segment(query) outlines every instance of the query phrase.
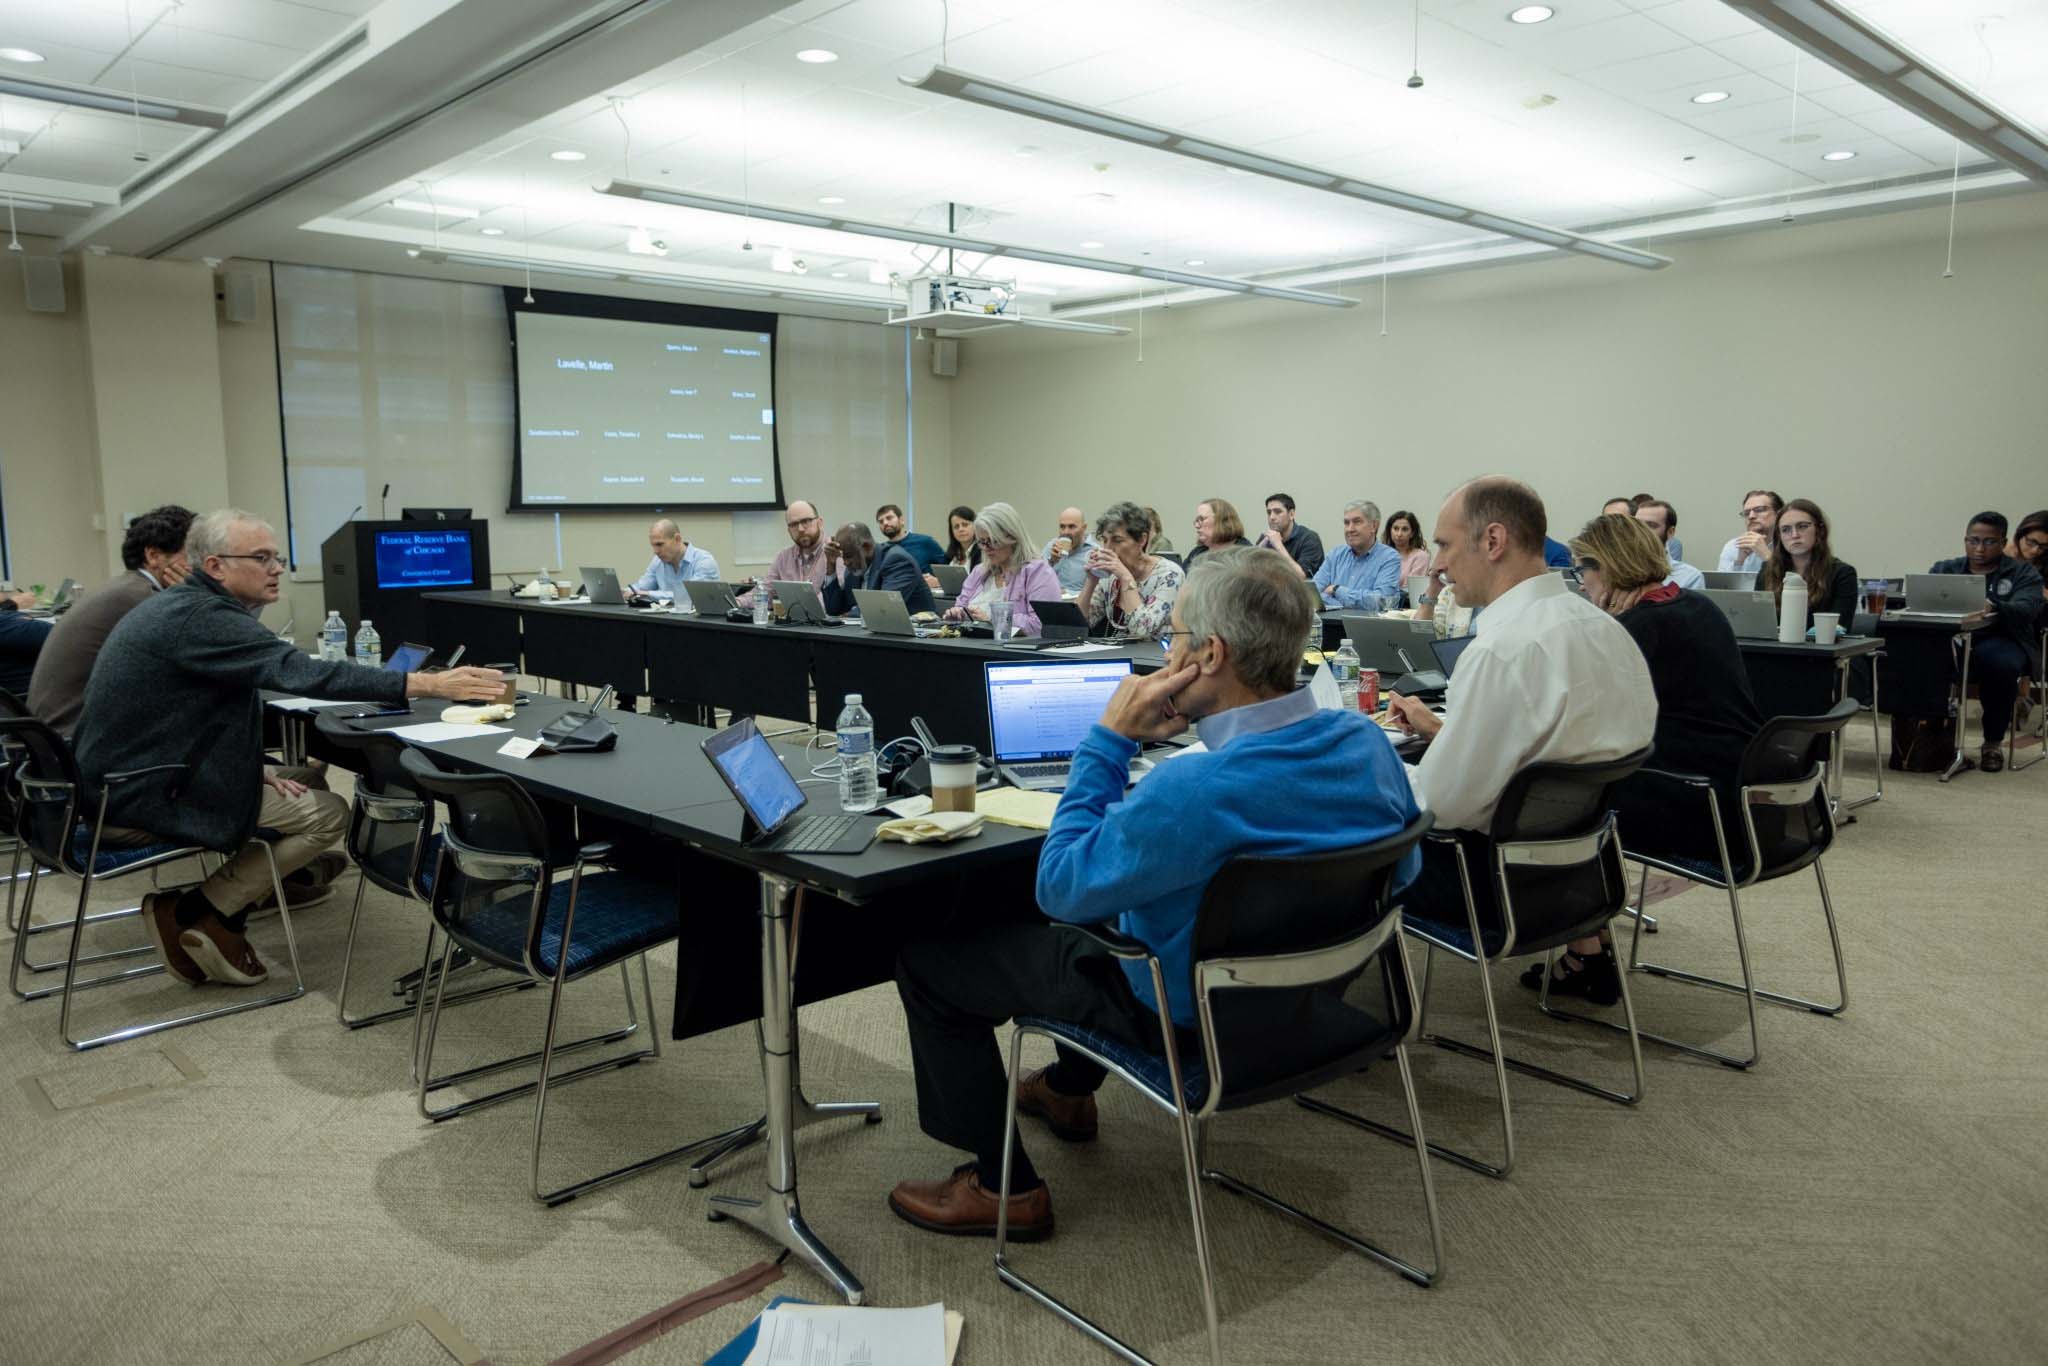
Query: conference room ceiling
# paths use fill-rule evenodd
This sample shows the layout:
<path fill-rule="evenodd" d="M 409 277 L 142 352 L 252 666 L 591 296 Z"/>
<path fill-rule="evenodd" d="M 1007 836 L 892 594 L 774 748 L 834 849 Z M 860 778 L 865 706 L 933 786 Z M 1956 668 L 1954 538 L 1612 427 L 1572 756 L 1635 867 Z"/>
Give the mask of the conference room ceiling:
<path fill-rule="evenodd" d="M 939 254 L 902 243 L 615 198 L 596 187 L 626 179 L 783 209 L 941 231 L 948 225 L 987 241 L 1268 280 L 1363 278 L 1384 262 L 1551 255 L 1546 248 L 907 88 L 938 62 L 1031 91 L 1416 194 L 1642 246 L 1684 231 L 1777 222 L 1770 205 L 1892 207 L 1947 194 L 1956 140 L 1715 0 L 1557 0 L 1545 22 L 1511 22 L 1509 0 L 1422 0 L 1419 36 L 1411 0 L 814 0 L 782 8 L 739 0 L 700 4 L 687 48 L 648 39 L 682 32 L 675 4 L 586 3 L 549 15 L 644 19 L 593 30 L 580 48 L 542 49 L 461 110 L 461 140 L 405 128 L 219 222 L 129 219 L 128 188 L 162 189 L 166 157 L 203 161 L 220 132 L 1 96 L 0 189 L 63 194 L 112 209 L 20 215 L 24 229 L 162 255 L 239 255 L 489 279 L 489 260 L 874 300 Z M 417 47 L 461 31 L 474 44 L 541 13 L 529 0 L 108 0 L 0 4 L 0 46 L 42 53 L 32 66 L 0 59 L 0 77 L 22 74 L 263 116 L 279 82 L 329 59 L 299 86 L 369 82 L 332 54 L 359 25 L 374 36 L 417 25 Z M 1843 5 L 2014 118 L 2048 125 L 2048 0 L 1842 0 Z M 1130 277 L 1007 259 L 955 263 L 1018 283 L 1036 311 L 1134 293 Z M 1964 147 L 1965 188 L 2005 187 L 2018 178 Z M 388 106 L 436 92 L 391 89 L 388 69 L 376 94 Z M 263 128 L 251 119 L 239 150 L 261 149 Z"/>

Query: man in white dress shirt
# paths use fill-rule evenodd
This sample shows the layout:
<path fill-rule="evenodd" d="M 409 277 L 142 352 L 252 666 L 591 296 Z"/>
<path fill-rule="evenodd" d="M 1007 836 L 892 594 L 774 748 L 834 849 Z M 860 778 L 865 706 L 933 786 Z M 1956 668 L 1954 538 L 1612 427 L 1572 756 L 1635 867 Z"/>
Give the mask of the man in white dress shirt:
<path fill-rule="evenodd" d="M 1745 532 L 1729 541 L 1723 548 L 1717 566 L 1722 571 L 1759 573 L 1772 552 L 1777 515 L 1782 511 L 1783 500 L 1775 491 L 1755 488 L 1746 494 L 1741 509 L 1746 528 Z"/>
<path fill-rule="evenodd" d="M 1436 828 L 1470 840 L 1486 835 L 1501 793 L 1519 772 L 1536 762 L 1595 762 L 1632 754 L 1651 743 L 1658 708 L 1645 660 L 1630 634 L 1608 614 L 1572 593 L 1543 563 L 1546 511 L 1533 488 L 1513 480 L 1489 475 L 1453 491 L 1432 523 L 1439 566 L 1463 605 L 1485 609 L 1477 636 L 1460 657 L 1441 718 L 1417 699 L 1395 695 L 1390 702 L 1402 726 L 1432 740 L 1414 775 L 1421 799 L 1434 812 Z M 1460 926 L 1467 920 L 1455 857 L 1445 844 L 1425 845 L 1423 871 L 1403 897 L 1411 915 Z M 1588 974 L 1589 1001 L 1618 1000 L 1619 980 L 1611 949 L 1594 937 L 1571 945 Z M 1498 918 L 1489 878 L 1472 879 L 1482 921 Z"/>

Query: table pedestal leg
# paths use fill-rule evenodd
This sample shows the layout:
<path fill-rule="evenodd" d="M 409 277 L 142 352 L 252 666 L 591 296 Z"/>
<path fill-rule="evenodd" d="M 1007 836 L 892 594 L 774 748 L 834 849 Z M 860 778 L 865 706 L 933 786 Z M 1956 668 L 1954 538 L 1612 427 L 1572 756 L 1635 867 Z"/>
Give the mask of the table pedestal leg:
<path fill-rule="evenodd" d="M 1946 783 L 1959 773 L 1973 766 L 1966 753 L 1967 706 L 1967 691 L 1972 653 L 1973 634 L 1967 631 L 1961 634 L 1962 654 L 1955 714 L 1956 752 L 1949 766 L 1940 776 L 1938 781 Z"/>

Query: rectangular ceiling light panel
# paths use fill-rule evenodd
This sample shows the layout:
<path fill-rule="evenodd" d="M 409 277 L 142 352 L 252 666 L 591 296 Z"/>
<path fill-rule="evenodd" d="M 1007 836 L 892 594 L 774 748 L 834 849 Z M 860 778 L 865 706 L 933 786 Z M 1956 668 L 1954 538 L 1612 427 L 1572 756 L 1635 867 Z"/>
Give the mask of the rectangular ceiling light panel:
<path fill-rule="evenodd" d="M 226 128 L 228 120 L 226 112 L 110 90 L 13 74 L 0 75 L 0 94 L 85 108 L 157 121 L 214 129 Z"/>

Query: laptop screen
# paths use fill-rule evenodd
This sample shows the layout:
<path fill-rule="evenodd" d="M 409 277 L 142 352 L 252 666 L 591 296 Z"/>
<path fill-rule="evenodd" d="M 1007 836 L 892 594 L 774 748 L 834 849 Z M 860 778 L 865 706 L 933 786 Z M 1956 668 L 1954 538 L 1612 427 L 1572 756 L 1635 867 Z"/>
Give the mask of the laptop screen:
<path fill-rule="evenodd" d="M 430 647 L 413 643 L 404 643 L 394 649 L 384 662 L 384 668 L 388 671 L 406 673 L 420 671 L 432 653 Z"/>
<path fill-rule="evenodd" d="M 1092 725 L 1101 717 L 1109 699 L 1133 668 L 1130 660 L 1068 661 L 1043 660 L 1017 663 L 990 663 L 984 666 L 992 742 L 995 760 L 1006 763 L 1042 761 L 1069 758 Z"/>
<path fill-rule="evenodd" d="M 705 741 L 703 747 L 726 782 L 762 832 L 774 830 L 806 801 L 800 787 L 749 716 L 740 718 Z"/>
<path fill-rule="evenodd" d="M 1438 665 L 1447 678 L 1454 673 L 1457 660 L 1476 638 L 1473 634 L 1460 637 L 1450 637 L 1438 640 L 1433 643 L 1432 650 Z"/>

